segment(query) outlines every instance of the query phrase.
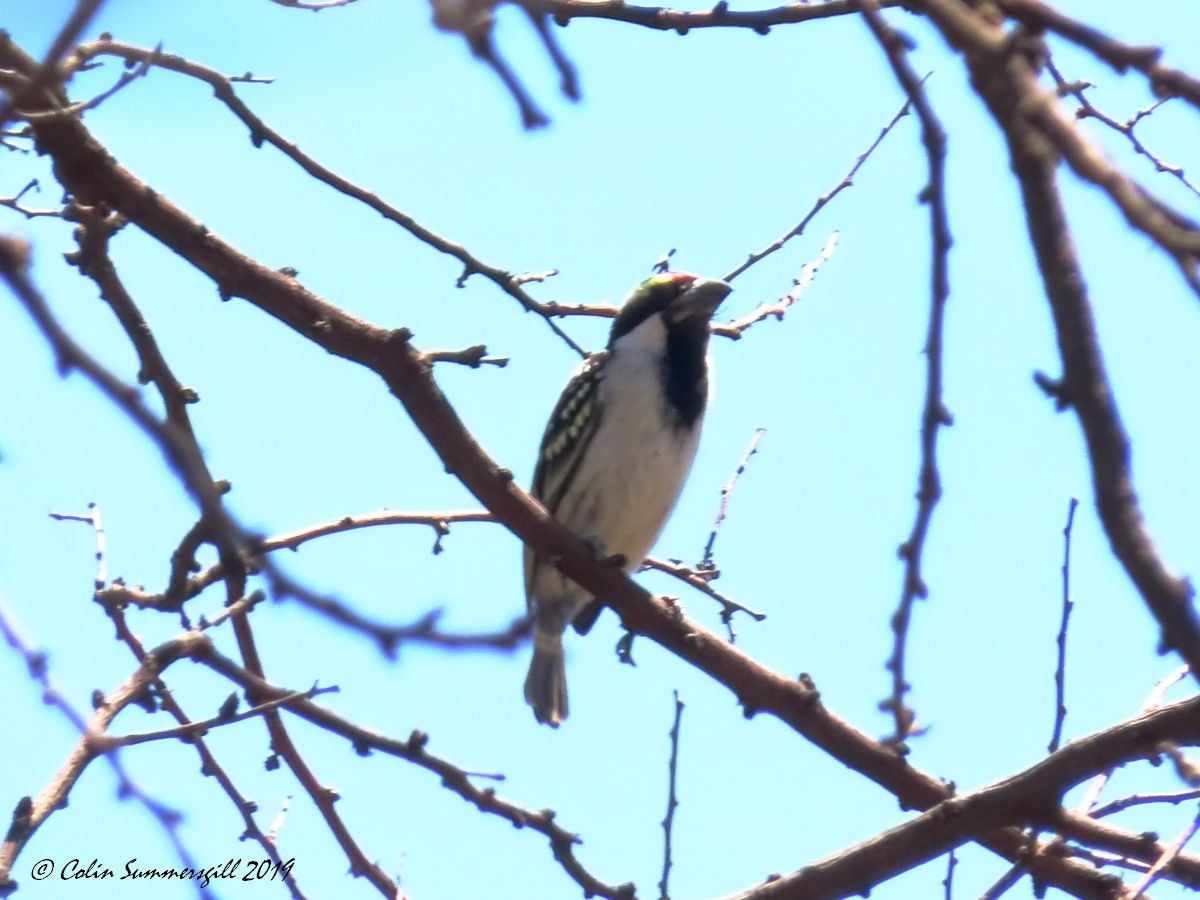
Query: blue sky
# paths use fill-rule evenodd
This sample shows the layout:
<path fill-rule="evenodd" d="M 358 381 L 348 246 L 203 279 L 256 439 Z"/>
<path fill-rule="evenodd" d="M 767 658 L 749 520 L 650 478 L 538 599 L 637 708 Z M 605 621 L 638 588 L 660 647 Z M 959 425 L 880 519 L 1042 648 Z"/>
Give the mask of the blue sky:
<path fill-rule="evenodd" d="M 840 178 L 904 100 L 864 23 L 853 17 L 755 33 L 699 31 L 685 37 L 588 19 L 555 31 L 582 74 L 584 102 L 569 105 L 523 15 L 503 12 L 497 39 L 554 123 L 526 134 L 501 87 L 456 38 L 433 31 L 425 5 L 365 1 L 317 15 L 246 0 L 171 4 L 111 0 L 89 32 L 176 52 L 223 71 L 276 76 L 275 84 L 237 86 L 256 113 L 315 157 L 496 266 L 561 274 L 531 291 L 540 299 L 617 302 L 669 247 L 679 268 L 718 276 L 789 228 Z M 1155 656 L 1156 629 L 1098 528 L 1080 430 L 1032 385 L 1034 370 L 1058 374 L 1057 353 L 999 134 L 966 85 L 962 64 L 917 17 L 891 14 L 919 43 L 913 60 L 950 135 L 951 297 L 947 312 L 945 398 L 956 419 L 939 444 L 944 490 L 924 559 L 931 598 L 918 606 L 910 642 L 912 701 L 930 732 L 913 743 L 912 763 L 969 790 L 1037 761 L 1049 739 L 1062 529 L 1070 496 L 1082 501 L 1075 525 L 1066 736 L 1080 736 L 1132 715 L 1174 660 Z M 696 468 L 655 554 L 698 562 L 724 483 L 757 426 L 768 430 L 737 490 L 716 548 L 721 590 L 770 616 L 738 625 L 742 648 L 785 674 L 811 673 L 831 709 L 869 734 L 886 734 L 888 623 L 902 584 L 895 548 L 912 525 L 928 293 L 928 216 L 916 198 L 927 177 L 915 119 L 907 118 L 803 236 L 741 277 L 722 312 L 733 318 L 781 295 L 837 228 L 838 250 L 787 318 L 713 344 L 716 390 Z M 599 877 L 656 897 L 673 689 L 685 699 L 672 896 L 715 897 L 800 866 L 904 820 L 893 798 L 767 718 L 746 722 L 726 691 L 643 639 L 634 669 L 615 663 L 616 617 L 568 646 L 573 717 L 557 732 L 537 727 L 520 697 L 527 657 L 404 650 L 393 664 L 367 643 L 286 603 L 259 608 L 254 619 L 268 677 L 280 685 L 339 684 L 329 706 L 391 735 L 428 731 L 432 750 L 471 770 L 505 772 L 501 792 L 583 834 L 580 860 Z M 242 126 L 197 82 L 156 70 L 87 115 L 86 123 L 123 164 L 244 251 L 272 266 L 293 266 L 310 289 L 371 322 L 412 329 L 421 348 L 487 344 L 507 368 L 438 367 L 442 387 L 492 457 L 527 479 L 544 420 L 575 359 L 541 322 L 479 277 L 456 289 L 459 264 L 311 179 L 273 149 L 253 149 Z M 242 301 L 221 304 L 211 283 L 130 228 L 114 239 L 113 257 L 179 377 L 202 395 L 192 415 L 214 473 L 233 481 L 232 509 L 268 535 L 378 507 L 419 510 L 474 507 L 377 379 L 309 345 Z M 157 590 L 194 511 L 152 447 L 80 377 L 58 379 L 44 343 L 12 302 L 0 304 L 5 392 L 0 440 L 0 591 L 32 640 L 49 652 L 54 678 L 83 709 L 93 688 L 114 689 L 134 666 L 91 597 L 91 532 L 46 516 L 99 502 L 107 525 L 110 573 Z M 1135 441 L 1134 471 L 1150 528 L 1170 566 L 1185 574 L 1200 571 L 1196 305 L 1167 258 L 1126 226 L 1105 199 L 1067 174 L 1063 185 L 1123 418 Z M 342 741 L 297 721 L 291 729 L 365 850 L 418 899 L 579 895 L 540 837 L 475 812 L 426 773 L 378 755 L 361 760 Z M 401 622 L 443 606 L 448 627 L 502 626 L 523 608 L 518 541 L 497 525 L 457 525 L 435 558 L 428 528 L 388 528 L 325 539 L 286 559 L 288 571 L 378 617 Z M 113 776 L 97 763 L 23 854 L 15 870 L 30 897 L 184 897 L 194 890 L 160 883 L 33 886 L 27 866 L 44 857 L 173 863 L 170 848 L 141 808 L 114 800 Z M 264 772 L 265 732 L 254 723 L 213 732 L 209 744 L 268 824 L 286 796 L 296 794 L 279 840 L 307 896 L 377 897 L 368 883 L 346 879 L 344 859 L 290 775 Z M 182 838 L 199 858 L 255 857 L 227 800 L 202 778 L 190 747 L 153 745 L 122 755 L 141 786 L 187 813 Z M 34 241 L 38 280 L 69 329 L 124 379 L 137 373 L 131 348 L 91 285 L 62 264 L 70 226 L 0 211 L 1 228 Z M 40 789 L 73 745 L 73 729 L 44 706 L 15 655 L 0 653 L 10 715 L 29 735 L 1 748 L 3 804 Z M 1196 59 L 1200 10 L 1187 4 L 1060 4 L 1133 42 L 1161 43 L 1176 63 Z M 1092 100 L 1120 120 L 1150 101 L 1142 86 L 1065 47 L 1056 57 L 1066 76 L 1096 82 Z M 1200 120 L 1171 104 L 1141 125 L 1143 139 L 1167 160 L 1194 165 Z M 73 3 L 45 0 L 4 9 L 2 23 L 25 48 L 40 53 Z M 184 664 L 168 682 L 192 716 L 211 715 L 230 689 L 209 672 Z M 1109 154 L 1186 213 L 1200 215 L 1198 199 L 1094 126 Z M 0 195 L 41 177 L 40 206 L 58 200 L 43 159 L 2 155 Z M 1005 868 L 989 853 L 968 849 L 955 876 L 962 896 L 978 896 Z M 939 861 L 876 889 L 876 898 L 930 897 L 941 885 Z M 679 596 L 693 617 L 719 629 L 715 604 L 662 576 L 643 575 L 647 587 Z M 1175 785 L 1172 774 L 1140 764 L 1121 774 L 1106 797 Z M 572 319 L 563 325 L 585 347 L 604 344 L 606 322 Z M 134 625 L 147 643 L 174 635 L 177 621 L 142 615 Z M 1153 818 L 1166 837 L 1195 814 L 1186 805 Z M 78 80 L 82 98 L 112 83 L 112 65 Z M 279 887 L 233 883 L 216 895 L 258 897 Z M 118 732 L 164 725 L 131 708 Z M 216 592 L 196 600 L 193 613 L 220 608 Z M 1137 832 L 1149 822 L 1131 812 L 1119 823 Z"/>

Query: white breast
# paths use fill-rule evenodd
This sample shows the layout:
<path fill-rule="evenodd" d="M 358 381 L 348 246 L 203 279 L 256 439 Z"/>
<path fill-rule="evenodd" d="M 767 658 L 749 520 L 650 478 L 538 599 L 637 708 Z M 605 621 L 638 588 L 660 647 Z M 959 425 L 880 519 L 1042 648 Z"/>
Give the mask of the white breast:
<path fill-rule="evenodd" d="M 565 497 L 556 514 L 561 522 L 576 531 L 599 542 L 607 555 L 623 555 L 629 571 L 640 565 L 660 533 L 677 500 L 698 448 L 701 419 L 690 430 L 676 427 L 677 418 L 667 412 L 661 377 L 661 341 L 624 341 L 615 351 L 599 387 L 602 418 L 570 492 L 571 499 Z"/>

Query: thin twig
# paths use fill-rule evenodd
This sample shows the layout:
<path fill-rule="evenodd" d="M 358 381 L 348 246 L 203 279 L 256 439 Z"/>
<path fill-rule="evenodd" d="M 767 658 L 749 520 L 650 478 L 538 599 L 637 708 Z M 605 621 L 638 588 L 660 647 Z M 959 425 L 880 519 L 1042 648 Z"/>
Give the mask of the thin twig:
<path fill-rule="evenodd" d="M 40 191 L 39 179 L 33 178 L 16 194 L 11 197 L 0 198 L 0 206 L 20 213 L 27 219 L 43 217 L 62 217 L 62 209 L 52 209 L 48 208 L 38 209 L 22 206 L 20 202 L 25 195 L 32 190 Z"/>
<path fill-rule="evenodd" d="M 855 13 L 858 7 L 854 0 L 825 0 L 821 2 L 791 2 L 771 8 L 756 10 L 731 10 L 728 3 L 719 2 L 704 11 L 686 11 L 665 7 L 639 6 L 620 0 L 519 0 L 523 5 L 548 12 L 562 26 L 574 18 L 602 18 L 659 30 L 672 30 L 683 36 L 693 29 L 714 28 L 745 28 L 765 36 L 775 26 L 794 24 Z M 883 0 L 881 6 L 900 6 L 903 0 Z"/>
<path fill-rule="evenodd" d="M 1162 803 L 1174 805 L 1193 799 L 1200 799 L 1200 788 L 1173 793 L 1138 794 L 1116 800 L 1091 810 L 1090 815 L 1094 818 L 1099 819 L 1139 805 L 1156 804 Z"/>
<path fill-rule="evenodd" d="M 898 551 L 904 565 L 901 595 L 891 622 L 894 638 L 893 651 L 886 663 L 892 682 L 890 696 L 879 705 L 893 716 L 894 732 L 884 741 L 902 750 L 908 737 L 915 733 L 915 712 L 904 700 L 910 689 L 906 671 L 907 640 L 914 601 L 928 597 L 928 587 L 921 570 L 923 550 L 935 507 L 943 494 L 936 451 L 940 429 L 953 423 L 943 400 L 942 348 L 945 305 L 949 296 L 948 255 L 952 243 L 947 216 L 945 177 L 946 136 L 924 89 L 925 78 L 919 78 L 907 61 L 908 40 L 886 23 L 875 0 L 861 0 L 862 15 L 886 54 L 897 79 L 917 113 L 921 126 L 921 137 L 928 161 L 929 179 L 919 198 L 929 206 L 931 239 L 930 314 L 924 353 L 926 360 L 926 389 L 920 427 L 921 462 L 918 476 L 917 507 L 911 532 Z"/>
<path fill-rule="evenodd" d="M 1095 106 L 1083 92 L 1096 87 L 1092 83 L 1084 81 L 1070 82 L 1062 75 L 1051 57 L 1046 62 L 1048 70 L 1055 81 L 1060 94 L 1074 96 L 1080 104 L 1075 113 L 1077 119 L 1095 119 L 1128 139 L 1135 152 L 1147 158 L 1159 172 L 1170 174 L 1194 194 L 1200 198 L 1200 189 L 1188 179 L 1182 166 L 1167 163 L 1145 146 L 1136 134 L 1135 127 L 1172 98 L 1161 98 L 1137 111 L 1124 122 L 1118 121 Z"/>
<path fill-rule="evenodd" d="M 942 882 L 944 890 L 944 900 L 953 900 L 953 879 L 954 871 L 958 863 L 955 850 L 951 850 L 947 855 L 947 868 L 945 877 Z"/>
<path fill-rule="evenodd" d="M 285 823 L 292 801 L 292 795 L 288 794 L 284 799 L 277 814 L 272 820 L 268 828 L 267 839 L 274 843 L 279 833 Z"/>
<path fill-rule="evenodd" d="M 58 76 L 58 64 L 71 46 L 77 43 L 79 37 L 102 5 L 103 0 L 79 0 L 70 16 L 59 31 L 42 61 L 22 88 L 11 94 L 0 106 L 0 129 L 6 124 L 26 101 L 36 98 L 38 93 L 46 89 L 53 89 Z"/>
<path fill-rule="evenodd" d="M 720 619 L 726 627 L 730 642 L 734 644 L 736 637 L 732 622 L 734 614 L 741 612 L 760 622 L 767 618 L 766 614 L 735 601 L 712 588 L 711 583 L 715 572 L 694 569 L 677 560 L 665 560 L 654 558 L 648 558 L 643 562 L 644 569 L 653 569 L 675 577 L 709 597 L 717 601 L 721 606 Z"/>
<path fill-rule="evenodd" d="M 672 850 L 673 824 L 676 810 L 678 806 L 677 785 L 677 766 L 681 718 L 684 707 L 677 689 L 673 692 L 674 700 L 674 716 L 673 725 L 669 734 L 671 746 L 668 770 L 668 797 L 666 814 L 662 824 L 664 832 L 664 850 L 662 874 L 659 884 L 660 892 L 660 900 L 670 900 L 669 887 L 669 876 L 672 865 Z"/>
<path fill-rule="evenodd" d="M 713 551 L 719 531 L 727 516 L 730 498 L 750 460 L 758 451 L 758 446 L 767 429 L 760 426 L 756 430 L 735 470 L 720 490 L 720 500 L 718 510 L 709 535 L 702 553 L 702 558 L 695 568 L 699 571 L 716 571 L 717 567 L 713 560 Z"/>
<path fill-rule="evenodd" d="M 973 84 L 1007 141 L 1012 170 L 1020 187 L 1027 226 L 1052 313 L 1063 372 L 1060 385 L 1077 416 L 1086 443 L 1097 510 L 1112 550 L 1160 626 L 1160 651 L 1174 650 L 1192 666 L 1193 677 L 1200 678 L 1200 624 L 1191 583 L 1171 569 L 1150 535 L 1139 499 L 1131 463 L 1131 439 L 1121 420 L 1115 392 L 1109 378 L 1082 267 L 1077 254 L 1058 183 L 1059 162 L 1064 158 L 1080 177 L 1103 184 L 1108 196 L 1133 224 L 1174 255 L 1193 288 L 1200 291 L 1192 254 L 1200 257 L 1200 232 L 1113 168 L 1063 115 L 1059 98 L 1041 88 L 1028 53 L 1011 53 L 1010 36 L 1003 28 L 949 0 L 916 0 L 913 7 L 926 13 L 948 40 L 963 49 Z M 1044 9 L 1029 0 L 998 0 L 1003 9 Z"/>
<path fill-rule="evenodd" d="M 200 774 L 215 779 L 243 821 L 244 831 L 238 840 L 252 840 L 258 844 L 273 864 L 280 866 L 284 882 L 294 900 L 306 900 L 291 869 L 282 867 L 284 862 L 277 843 L 260 829 L 254 817 L 257 810 L 256 804 L 241 793 L 225 769 L 214 756 L 203 737 L 196 735 L 191 740 L 200 761 Z M 140 665 L 148 655 L 140 640 L 128 627 L 122 608 L 109 605 L 104 608 L 116 627 L 117 636 L 129 649 Z M 259 591 L 228 606 L 210 622 L 202 622 L 196 631 L 204 631 L 235 615 L 243 615 L 264 599 L 265 595 Z M 193 723 L 168 689 L 158 679 L 158 700 L 161 708 L 173 717 L 180 726 L 188 726 Z"/>
<path fill-rule="evenodd" d="M 1200 80 L 1180 70 L 1169 68 L 1161 63 L 1162 50 L 1158 47 L 1129 45 L 1116 40 L 1087 24 L 1072 18 L 1038 0 L 996 0 L 1005 13 L 1040 30 L 1051 31 L 1088 50 L 1122 74 L 1131 67 L 1146 75 L 1155 94 L 1161 97 L 1180 96 L 1200 110 Z"/>
<path fill-rule="evenodd" d="M 1154 864 L 1135 888 L 1132 900 L 1138 900 L 1161 875 L 1163 871 L 1172 861 L 1176 859 L 1200 827 L 1200 809 L 1198 809 L 1196 816 L 1192 821 L 1166 849 L 1162 855 Z"/>
<path fill-rule="evenodd" d="M 265 714 L 294 699 L 302 698 L 311 699 L 323 694 L 336 692 L 340 689 L 336 686 L 319 687 L 315 685 L 306 691 L 297 692 L 261 703 L 242 712 L 229 715 L 219 714 L 206 720 L 194 721 L 174 727 L 151 732 L 132 733 L 121 735 L 104 735 L 96 741 L 98 748 L 105 752 L 110 748 L 117 748 L 158 741 L 174 739 L 182 739 L 189 742 L 213 729 L 234 724 Z"/>
<path fill-rule="evenodd" d="M 506 357 L 497 357 L 489 356 L 486 345 L 478 344 L 459 350 L 428 350 L 423 352 L 428 362 L 452 362 L 472 368 L 478 368 L 482 365 L 489 365 L 504 368 L 510 360 Z"/>
<path fill-rule="evenodd" d="M 1008 868 L 1003 875 L 980 895 L 979 900 L 997 900 L 1018 883 L 1023 876 L 1028 873 L 1028 869 L 1020 862 Z"/>
<path fill-rule="evenodd" d="M 1062 611 L 1059 631 L 1056 639 L 1057 649 L 1057 663 L 1054 677 L 1056 702 L 1054 723 L 1051 738 L 1047 749 L 1049 753 L 1055 752 L 1060 744 L 1065 717 L 1067 710 L 1065 706 L 1065 684 L 1066 644 L 1069 620 L 1074 604 L 1070 594 L 1070 559 L 1072 528 L 1078 502 L 1077 498 L 1070 498 L 1067 520 L 1063 530 L 1064 542 L 1063 564 L 1061 568 L 1062 584 Z"/>
<path fill-rule="evenodd" d="M 744 317 L 723 325 L 714 325 L 710 328 L 713 334 L 738 340 L 746 330 L 757 323 L 770 318 L 782 321 L 784 315 L 789 308 L 801 299 L 811 285 L 821 267 L 830 260 L 838 243 L 839 233 L 834 230 L 816 258 L 805 264 L 799 277 L 793 281 L 793 289 L 777 302 L 770 304 L 763 304 Z"/>
<path fill-rule="evenodd" d="M 865 151 L 858 156 L 855 162 L 842 180 L 829 191 L 819 197 L 800 221 L 791 229 L 771 244 L 759 251 L 750 254 L 745 261 L 730 271 L 723 280 L 729 282 L 763 259 L 777 251 L 793 238 L 799 236 L 820 211 L 837 195 L 853 185 L 853 179 L 860 169 L 901 119 L 907 115 L 912 101 L 906 101 L 899 110 L 882 129 Z"/>
<path fill-rule="evenodd" d="M 49 512 L 50 518 L 60 521 L 74 521 L 87 524 L 93 529 L 95 545 L 94 557 L 96 562 L 96 573 L 94 577 L 95 590 L 99 590 L 108 583 L 106 564 L 107 541 L 99 505 L 94 502 L 88 504 L 89 514 L 72 514 Z"/>
<path fill-rule="evenodd" d="M 235 568 L 240 564 L 239 546 L 249 542 L 246 530 L 221 506 L 220 495 L 195 440 L 170 423 L 159 422 L 134 390 L 126 386 L 76 343 L 55 319 L 44 298 L 29 279 L 28 246 L 16 239 L 0 237 L 0 272 L 53 348 L 62 372 L 78 367 L 159 446 L 170 465 L 199 505 L 204 519 L 214 525 L 213 537 L 223 562 L 231 570 L 226 585 L 231 603 L 242 596 L 245 576 Z M 299 754 L 276 713 L 270 711 L 264 716 L 273 746 L 304 786 L 349 860 L 352 870 L 365 875 L 383 896 L 394 897 L 397 889 L 394 881 L 362 851 L 345 826 L 325 787 L 319 782 Z M 249 626 L 244 616 L 234 616 L 233 623 L 238 646 L 250 670 L 261 674 L 261 665 Z M 277 593 L 303 597 L 303 588 L 268 565 L 266 571 Z M 34 128 L 67 127 L 70 118 Z M 363 624 L 352 617 L 344 624 Z"/>
<path fill-rule="evenodd" d="M 611 885 L 601 881 L 587 871 L 575 856 L 573 848 L 581 840 L 556 822 L 554 812 L 550 810 L 535 811 L 521 807 L 497 795 L 494 787 L 479 788 L 472 784 L 467 771 L 443 758 L 428 752 L 429 736 L 416 730 L 406 741 L 394 739 L 357 725 L 306 699 L 283 699 L 295 693 L 276 686 L 214 651 L 203 654 L 199 661 L 238 684 L 259 703 L 280 699 L 281 708 L 321 728 L 346 738 L 357 752 L 364 755 L 376 751 L 406 760 L 439 776 L 443 785 L 484 812 L 501 817 L 519 828 L 528 827 L 548 837 L 554 857 L 588 895 L 625 900 L 632 900 L 635 894 L 633 884 Z"/>
<path fill-rule="evenodd" d="M 1090 817 L 1068 812 L 1060 808 L 1049 815 L 1040 823 L 1050 830 L 1057 832 L 1068 844 L 1055 840 L 1046 848 L 1053 852 L 1061 852 L 1063 847 L 1080 845 L 1116 855 L 1124 859 L 1141 863 L 1145 872 L 1164 859 L 1170 851 L 1170 847 L 1160 842 L 1154 833 L 1128 831 Z M 1192 887 L 1200 883 L 1200 856 L 1178 852 L 1160 867 L 1161 877 Z M 1123 897 L 1129 897 L 1133 891 L 1128 891 Z"/>
<path fill-rule="evenodd" d="M 1186 665 L 1182 665 L 1157 682 L 1141 706 L 1141 712 L 1144 713 L 1157 707 L 1168 689 L 1186 677 L 1191 669 Z M 1113 774 L 1113 769 L 1098 775 L 1090 784 L 1076 808 L 1079 813 L 1090 814 L 1098 800 L 1101 793 Z"/>
<path fill-rule="evenodd" d="M 164 832 L 184 867 L 197 868 L 191 855 L 182 842 L 179 827 L 183 818 L 180 812 L 151 797 L 129 775 L 117 752 L 103 752 L 97 741 L 120 710 L 146 695 L 161 668 L 173 660 L 169 652 L 186 652 L 194 644 L 182 644 L 158 656 L 150 656 L 120 689 L 106 696 L 89 718 L 85 718 L 69 703 L 51 679 L 45 654 L 35 649 L 21 634 L 10 613 L 0 603 L 0 636 L 24 659 L 31 678 L 41 689 L 44 702 L 59 709 L 80 733 L 81 739 L 66 761 L 37 798 L 29 798 L 18 806 L 18 813 L 0 845 L 0 894 L 11 885 L 11 867 L 36 830 L 57 810 L 66 806 L 70 792 L 90 762 L 102 755 L 116 774 L 119 797 L 132 797 L 149 812 Z"/>
<path fill-rule="evenodd" d="M 152 55 L 140 61 L 136 68 L 122 70 L 116 82 L 109 88 L 88 100 L 77 102 L 61 108 L 35 113 L 18 113 L 21 119 L 30 122 L 46 121 L 56 117 L 81 116 L 84 112 L 92 110 L 139 78 L 145 76 L 153 66 L 162 50 L 162 42 L 154 48 Z"/>

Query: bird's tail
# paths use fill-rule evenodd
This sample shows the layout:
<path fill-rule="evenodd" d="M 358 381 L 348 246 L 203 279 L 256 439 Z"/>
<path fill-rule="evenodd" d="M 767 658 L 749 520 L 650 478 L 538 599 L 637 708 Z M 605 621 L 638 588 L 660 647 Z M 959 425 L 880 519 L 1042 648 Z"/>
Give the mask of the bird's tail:
<path fill-rule="evenodd" d="M 533 656 L 524 687 L 525 700 L 532 706 L 537 722 L 556 727 L 568 716 L 568 707 L 564 657 L 561 632 L 549 632 L 536 627 Z"/>

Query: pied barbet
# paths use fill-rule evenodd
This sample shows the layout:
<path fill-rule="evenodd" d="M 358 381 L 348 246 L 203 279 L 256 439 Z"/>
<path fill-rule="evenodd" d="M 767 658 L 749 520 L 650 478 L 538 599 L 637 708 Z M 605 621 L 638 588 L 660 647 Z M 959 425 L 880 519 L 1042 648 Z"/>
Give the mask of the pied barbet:
<path fill-rule="evenodd" d="M 639 567 L 660 533 L 679 496 L 696 453 L 708 395 L 707 355 L 710 318 L 731 289 L 725 282 L 669 271 L 646 280 L 629 295 L 613 323 L 607 348 L 586 358 L 573 374 L 555 406 L 541 442 L 531 490 L 558 522 L 590 542 L 601 557 L 620 557 L 627 573 Z M 526 545 L 524 563 L 527 604 L 534 623 L 534 653 L 523 691 L 539 722 L 557 727 L 568 714 L 562 637 L 569 622 L 583 635 L 592 627 L 602 605 L 560 571 L 553 560 Z"/>

